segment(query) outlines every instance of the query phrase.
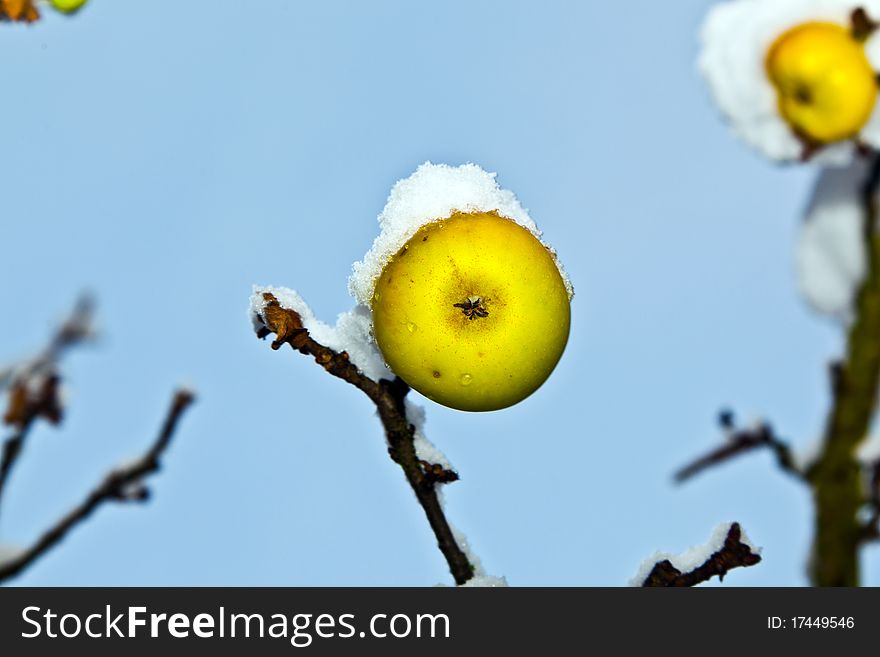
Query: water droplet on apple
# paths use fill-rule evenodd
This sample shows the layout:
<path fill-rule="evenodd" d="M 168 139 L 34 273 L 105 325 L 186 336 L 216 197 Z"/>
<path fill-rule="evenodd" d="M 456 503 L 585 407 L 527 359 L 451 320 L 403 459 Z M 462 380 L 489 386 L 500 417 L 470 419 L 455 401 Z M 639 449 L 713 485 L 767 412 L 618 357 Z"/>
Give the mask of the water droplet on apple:
<path fill-rule="evenodd" d="M 466 373 L 460 377 L 460 382 L 462 386 L 467 386 L 471 384 L 473 380 L 472 374 Z"/>

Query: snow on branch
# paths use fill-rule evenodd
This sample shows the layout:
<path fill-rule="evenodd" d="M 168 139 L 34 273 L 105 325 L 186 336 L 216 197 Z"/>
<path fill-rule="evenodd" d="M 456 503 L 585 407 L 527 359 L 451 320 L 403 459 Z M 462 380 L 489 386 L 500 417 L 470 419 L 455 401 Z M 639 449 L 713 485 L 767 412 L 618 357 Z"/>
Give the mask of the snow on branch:
<path fill-rule="evenodd" d="M 77 525 L 88 517 L 105 502 L 122 501 L 143 501 L 149 498 L 149 492 L 143 483 L 144 477 L 160 469 L 160 459 L 168 447 L 181 417 L 194 400 L 193 392 L 181 388 L 176 392 L 157 438 L 145 453 L 135 460 L 111 470 L 97 487 L 79 504 L 55 523 L 27 549 L 10 551 L 8 558 L 0 560 L 0 582 L 16 576 L 63 539 Z"/>
<path fill-rule="evenodd" d="M 725 443 L 690 463 L 676 472 L 674 478 L 676 482 L 683 482 L 706 469 L 726 462 L 739 455 L 756 449 L 767 448 L 773 451 L 780 469 L 798 478 L 803 478 L 804 474 L 797 466 L 790 447 L 777 437 L 771 425 L 763 420 L 748 428 L 737 428 L 732 412 L 724 411 L 719 414 L 719 423 L 725 434 Z"/>
<path fill-rule="evenodd" d="M 867 484 L 867 505 L 868 517 L 861 528 L 860 537 L 862 543 L 873 542 L 880 540 L 880 452 L 880 437 L 876 437 L 864 445 L 859 451 L 859 457 L 865 471 L 865 480 Z"/>
<path fill-rule="evenodd" d="M 329 373 L 356 387 L 366 394 L 375 405 L 384 428 L 390 457 L 401 467 L 426 516 L 456 584 L 462 585 L 472 579 L 476 573 L 476 565 L 463 548 L 447 519 L 440 500 L 438 486 L 458 479 L 458 475 L 439 452 L 424 439 L 418 427 L 424 420 L 406 398 L 409 388 L 399 377 L 372 379 L 367 370 L 388 372 L 371 365 L 367 335 L 360 335 L 361 340 L 353 339 L 342 330 L 343 322 L 339 321 L 335 332 L 325 324 L 317 322 L 306 304 L 296 292 L 277 288 L 257 289 L 251 299 L 250 310 L 257 335 L 261 339 L 273 334 L 272 349 L 277 351 L 285 344 L 305 355 L 310 356 Z M 329 339 L 357 350 L 358 362 L 354 361 L 347 350 L 338 351 L 316 340 L 312 335 L 322 333 Z"/>
<path fill-rule="evenodd" d="M 717 575 L 721 581 L 729 570 L 740 567 L 749 567 L 761 562 L 760 549 L 753 546 L 737 522 L 723 524 L 716 528 L 707 544 L 692 548 L 680 555 L 670 555 L 659 553 L 644 562 L 631 582 L 633 586 L 650 587 L 691 587 L 709 580 Z"/>

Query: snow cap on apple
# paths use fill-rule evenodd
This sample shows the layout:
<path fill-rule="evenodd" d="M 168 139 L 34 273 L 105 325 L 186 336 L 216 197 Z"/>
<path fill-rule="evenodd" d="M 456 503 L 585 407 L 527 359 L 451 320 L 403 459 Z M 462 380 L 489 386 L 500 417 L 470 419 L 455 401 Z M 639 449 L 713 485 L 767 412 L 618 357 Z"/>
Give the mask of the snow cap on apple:
<path fill-rule="evenodd" d="M 372 309 L 374 337 L 388 366 L 413 388 L 436 402 L 461 410 L 478 411 L 495 410 L 515 404 L 534 392 L 547 379 L 561 356 L 568 338 L 572 287 L 553 250 L 542 242 L 537 226 L 510 191 L 499 188 L 494 175 L 471 163 L 457 167 L 424 163 L 412 176 L 396 183 L 379 218 L 381 231 L 364 260 L 355 264 L 349 287 L 358 302 Z"/>
<path fill-rule="evenodd" d="M 741 139 L 770 159 L 778 162 L 809 161 L 825 166 L 846 166 L 866 147 L 880 147 L 880 105 L 877 101 L 877 73 L 880 69 L 880 31 L 876 30 L 880 19 L 880 0 L 730 0 L 717 3 L 708 13 L 701 30 L 701 48 L 698 65 L 720 110 Z"/>
<path fill-rule="evenodd" d="M 542 233 L 512 191 L 500 188 L 496 180 L 497 173 L 490 173 L 473 163 L 456 166 L 432 163 L 428 161 L 418 167 L 412 175 L 395 183 L 384 208 L 378 217 L 380 233 L 362 261 L 354 263 L 349 283 L 349 291 L 359 303 L 370 307 L 376 282 L 389 259 L 425 224 L 451 216 L 455 212 L 495 212 L 525 228 L 540 241 Z M 553 249 L 549 245 L 543 244 L 553 256 L 570 298 L 574 295 L 573 288 Z"/>

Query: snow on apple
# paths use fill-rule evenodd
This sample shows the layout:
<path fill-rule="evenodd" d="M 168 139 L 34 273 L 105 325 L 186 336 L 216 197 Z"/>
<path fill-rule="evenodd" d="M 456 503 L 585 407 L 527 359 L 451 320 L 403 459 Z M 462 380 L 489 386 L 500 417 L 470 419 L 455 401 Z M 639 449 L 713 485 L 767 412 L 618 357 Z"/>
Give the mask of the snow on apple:
<path fill-rule="evenodd" d="M 798 26 L 821 23 L 850 28 L 852 11 L 863 8 L 873 20 L 880 17 L 880 0 L 732 0 L 715 4 L 706 17 L 700 34 L 701 46 L 698 66 L 709 86 L 714 100 L 738 136 L 771 160 L 792 162 L 804 156 L 803 134 L 792 128 L 781 109 L 780 92 L 771 81 L 767 68 L 768 54 L 779 38 Z M 877 91 L 872 79 L 874 71 L 880 70 L 880 41 L 875 34 L 867 38 L 861 57 L 867 60 L 866 93 L 864 104 L 864 121 L 856 120 L 848 133 L 835 140 L 825 139 L 813 159 L 820 164 L 842 166 L 852 161 L 858 141 L 874 146 L 880 146 L 880 103 L 872 103 Z M 852 107 L 852 103 L 842 102 L 839 107 Z M 822 54 L 813 49 L 812 57 Z M 808 103 L 800 102 L 800 110 Z M 804 92 L 802 100 L 810 95 Z M 840 87 L 830 91 L 837 93 Z"/>
<path fill-rule="evenodd" d="M 379 219 L 381 231 L 363 261 L 355 264 L 349 287 L 359 303 L 371 306 L 374 338 L 389 368 L 417 391 L 439 404 L 465 411 L 493 411 L 516 404 L 535 392 L 547 380 L 565 349 L 570 327 L 571 284 L 565 277 L 555 253 L 541 239 L 537 227 L 510 191 L 499 188 L 494 176 L 471 164 L 455 167 L 425 163 L 410 178 L 397 182 Z"/>
<path fill-rule="evenodd" d="M 796 247 L 796 267 L 798 283 L 802 293 L 811 306 L 819 312 L 848 322 L 852 315 L 852 306 L 857 290 L 865 275 L 866 267 L 866 256 L 863 236 L 865 219 L 860 192 L 868 172 L 868 162 L 857 160 L 845 168 L 824 170 L 820 175 L 806 213 Z"/>
<path fill-rule="evenodd" d="M 526 228 L 540 240 L 541 234 L 537 226 L 512 192 L 498 186 L 495 173 L 488 173 L 476 164 L 470 163 L 455 167 L 450 165 L 425 162 L 409 177 L 401 180 L 394 185 L 384 208 L 378 217 L 380 233 L 363 260 L 354 264 L 348 287 L 359 304 L 370 305 L 376 281 L 391 256 L 399 251 L 407 241 L 425 224 L 446 218 L 456 212 L 496 212 Z M 557 258 L 557 264 L 571 298 L 573 288 Z"/>
<path fill-rule="evenodd" d="M 643 561 L 634 577 L 630 580 L 629 586 L 641 587 L 656 564 L 668 559 L 672 565 L 682 573 L 690 572 L 708 560 L 712 554 L 722 549 L 733 523 L 727 522 L 719 525 L 715 528 L 708 542 L 704 544 L 692 547 L 680 554 L 673 554 L 659 551 Z M 750 542 L 744 530 L 741 530 L 740 542 L 747 546 L 756 554 L 760 554 L 761 549 Z"/>

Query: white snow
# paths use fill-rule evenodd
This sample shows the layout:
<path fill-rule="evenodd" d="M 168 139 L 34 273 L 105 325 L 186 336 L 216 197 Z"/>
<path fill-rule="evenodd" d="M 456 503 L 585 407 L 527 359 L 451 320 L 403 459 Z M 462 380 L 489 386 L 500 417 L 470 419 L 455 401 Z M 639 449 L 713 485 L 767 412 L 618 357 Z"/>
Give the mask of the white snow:
<path fill-rule="evenodd" d="M 739 137 L 770 159 L 778 161 L 798 161 L 804 148 L 778 112 L 776 93 L 765 72 L 764 63 L 768 49 L 781 34 L 799 24 L 813 21 L 830 22 L 849 26 L 851 11 L 862 6 L 873 19 L 880 17 L 880 0 L 730 0 L 715 5 L 706 16 L 700 33 L 701 49 L 697 66 L 708 83 L 714 100 Z M 855 149 L 852 142 L 840 142 L 820 150 L 813 159 L 816 163 L 832 166 L 844 166 L 852 160 Z M 859 135 L 862 140 L 873 146 L 880 145 L 880 102 L 873 115 Z M 872 36 L 866 45 L 866 54 L 876 69 L 880 69 L 880 38 Z"/>
<path fill-rule="evenodd" d="M 806 472 L 811 465 L 820 457 L 825 443 L 824 437 L 819 437 L 792 454 L 795 467 L 801 472 Z M 875 433 L 862 442 L 856 450 L 856 458 L 864 467 L 872 467 L 880 458 L 880 433 Z"/>
<path fill-rule="evenodd" d="M 17 546 L 5 544 L 0 544 L 0 567 L 6 563 L 14 560 L 24 553 L 25 550 Z"/>
<path fill-rule="evenodd" d="M 864 213 L 861 203 L 861 188 L 867 174 L 868 162 L 858 158 L 849 167 L 823 170 L 820 175 L 807 208 L 796 246 L 795 263 L 799 287 L 806 300 L 817 311 L 847 322 L 851 318 L 853 298 L 866 272 L 866 255 L 863 237 Z"/>
<path fill-rule="evenodd" d="M 672 554 L 664 552 L 657 552 L 641 563 L 636 575 L 629 581 L 629 586 L 640 587 L 651 572 L 656 564 L 668 559 L 676 569 L 683 573 L 691 571 L 708 560 L 711 555 L 721 549 L 733 523 L 728 522 L 717 525 L 708 542 L 702 545 L 692 547 L 680 554 Z M 746 545 L 756 554 L 760 554 L 761 549 L 755 546 L 748 538 L 745 531 L 741 530 L 741 536 L 740 541 Z"/>
<path fill-rule="evenodd" d="M 439 465 L 446 470 L 454 470 L 446 456 L 432 443 L 425 437 L 423 433 L 417 430 L 414 437 L 414 447 L 418 458 L 429 463 Z"/>
<path fill-rule="evenodd" d="M 801 473 L 806 473 L 821 455 L 824 445 L 824 437 L 820 436 L 791 452 L 792 463 L 797 470 Z"/>
<path fill-rule="evenodd" d="M 466 536 L 454 526 L 449 525 L 456 543 L 465 555 L 467 556 L 468 560 L 473 567 L 473 572 L 475 577 L 483 577 L 487 575 L 480 559 L 473 550 Z M 437 493 L 441 497 L 441 492 L 438 488 Z M 443 504 L 442 496 L 441 498 L 441 504 Z"/>
<path fill-rule="evenodd" d="M 458 588 L 491 588 L 508 587 L 509 585 L 505 577 L 487 576 L 478 576 L 472 578 Z"/>
<path fill-rule="evenodd" d="M 427 439 L 424 433 L 424 427 L 426 420 L 426 413 L 425 408 L 417 404 L 408 397 L 405 400 L 405 407 L 408 420 L 415 426 L 414 445 L 417 457 L 421 460 L 434 464 L 439 465 L 446 470 L 455 470 L 443 452 Z"/>
<path fill-rule="evenodd" d="M 473 568 L 474 577 L 487 576 L 480 559 L 472 549 L 468 540 L 465 534 L 450 524 L 450 528 L 456 543 L 468 559 Z M 436 488 L 436 494 L 441 507 L 445 508 L 444 492 L 442 488 Z"/>
<path fill-rule="evenodd" d="M 128 457 L 118 462 L 112 471 L 116 472 L 124 472 L 141 466 L 143 462 L 143 456 L 139 455 L 134 457 Z"/>
<path fill-rule="evenodd" d="M 857 448 L 856 455 L 859 461 L 865 466 L 872 467 L 880 460 L 880 433 L 876 433 L 870 436 Z"/>
<path fill-rule="evenodd" d="M 473 567 L 473 573 L 474 577 L 462 586 L 467 587 L 500 587 L 508 585 L 506 579 L 502 577 L 488 575 L 485 570 L 480 559 L 473 550 L 466 536 L 454 526 L 450 524 L 450 528 L 452 532 L 455 542 L 465 555 L 470 563 Z M 441 507 L 445 508 L 445 502 L 442 489 L 438 488 L 436 494 L 440 503 Z"/>
<path fill-rule="evenodd" d="M 371 333 L 371 315 L 368 308 L 359 306 L 339 315 L 335 326 L 331 326 L 316 318 L 309 306 L 296 291 L 288 288 L 269 286 L 254 286 L 250 300 L 249 313 L 256 329 L 262 326 L 257 317 L 264 311 L 266 303 L 262 294 L 266 292 L 273 294 L 282 308 L 293 310 L 300 315 L 303 325 L 317 342 L 338 352 L 346 351 L 352 363 L 367 376 L 374 380 L 393 378 L 376 346 Z"/>
<path fill-rule="evenodd" d="M 378 218 L 381 232 L 362 261 L 354 263 L 349 283 L 350 292 L 359 303 L 367 306 L 371 304 L 375 282 L 390 257 L 399 250 L 423 225 L 449 217 L 454 211 L 469 212 L 484 212 L 497 211 L 499 215 L 509 218 L 530 231 L 540 240 L 541 234 L 535 223 L 511 191 L 501 188 L 496 181 L 496 174 L 487 172 L 475 164 L 470 163 L 455 167 L 448 165 L 425 162 L 409 177 L 398 181 L 392 189 L 385 206 Z M 574 290 L 560 263 L 556 261 L 571 298 Z"/>
<path fill-rule="evenodd" d="M 427 418 L 427 414 L 424 407 L 416 403 L 408 397 L 405 400 L 405 408 L 408 420 L 415 426 L 416 431 L 423 431 Z"/>

